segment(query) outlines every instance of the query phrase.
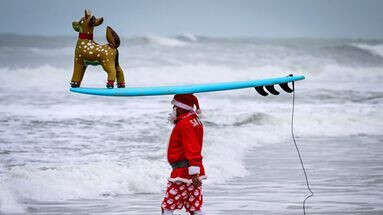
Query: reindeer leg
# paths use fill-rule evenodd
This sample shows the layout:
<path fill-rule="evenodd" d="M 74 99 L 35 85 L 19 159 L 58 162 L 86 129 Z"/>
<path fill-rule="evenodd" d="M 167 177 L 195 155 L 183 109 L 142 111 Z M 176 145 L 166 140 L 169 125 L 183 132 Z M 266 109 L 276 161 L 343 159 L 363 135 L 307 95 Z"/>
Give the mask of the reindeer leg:
<path fill-rule="evenodd" d="M 119 64 L 119 52 L 117 48 L 116 51 L 115 60 L 115 64 L 117 79 L 117 84 L 118 88 L 125 88 L 125 83 L 124 74 L 122 69 Z"/>
<path fill-rule="evenodd" d="M 75 61 L 74 66 L 73 74 L 72 76 L 71 83 L 71 87 L 80 87 L 81 83 L 82 80 L 86 69 L 86 67 L 85 65 Z"/>
<path fill-rule="evenodd" d="M 118 65 L 116 65 L 116 69 L 117 83 L 118 88 L 125 88 L 125 83 L 124 74 L 122 68 Z"/>
<path fill-rule="evenodd" d="M 108 80 L 107 78 L 107 83 L 106 87 L 108 88 L 112 88 L 114 87 L 114 83 L 116 78 L 116 69 L 113 61 L 113 64 L 109 63 L 106 65 L 105 66 L 103 65 L 104 70 L 107 72 Z"/>

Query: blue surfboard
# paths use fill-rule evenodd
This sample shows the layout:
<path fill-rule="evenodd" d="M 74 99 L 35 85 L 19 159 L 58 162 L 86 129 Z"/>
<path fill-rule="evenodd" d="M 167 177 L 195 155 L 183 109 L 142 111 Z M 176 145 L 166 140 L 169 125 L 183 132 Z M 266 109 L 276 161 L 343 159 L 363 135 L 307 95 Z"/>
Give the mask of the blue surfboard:
<path fill-rule="evenodd" d="M 274 78 L 258 80 L 241 81 L 229 82 L 217 83 L 195 84 L 190 85 L 168 86 L 140 87 L 115 88 L 111 89 L 105 88 L 70 88 L 71 92 L 94 95 L 107 96 L 154 96 L 163 95 L 186 94 L 230 90 L 248 88 L 255 88 L 257 92 L 264 96 L 269 94 L 263 90 L 264 85 L 269 93 L 276 95 L 280 93 L 275 90 L 274 85 L 279 84 L 286 92 L 290 92 L 286 83 L 302 80 L 306 77 L 302 76 L 287 76 L 285 77 Z"/>

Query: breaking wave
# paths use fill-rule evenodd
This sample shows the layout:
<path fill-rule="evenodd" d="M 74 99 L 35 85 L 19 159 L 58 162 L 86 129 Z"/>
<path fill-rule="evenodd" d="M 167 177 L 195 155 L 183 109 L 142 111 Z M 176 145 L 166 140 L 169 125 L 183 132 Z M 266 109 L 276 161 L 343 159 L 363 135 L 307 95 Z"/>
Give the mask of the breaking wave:
<path fill-rule="evenodd" d="M 178 35 L 176 38 L 183 41 L 190 42 L 197 42 L 198 40 L 198 36 L 197 36 L 193 34 L 187 33 L 183 33 L 185 34 Z"/>
<path fill-rule="evenodd" d="M 174 38 L 168 37 L 152 36 L 149 36 L 145 37 L 145 41 L 146 39 L 149 43 L 162 46 L 173 47 L 182 47 L 187 45 L 187 43 L 188 42 L 184 41 Z"/>
<path fill-rule="evenodd" d="M 370 52 L 375 55 L 377 55 L 381 57 L 383 57 L 383 44 L 370 45 L 368 44 L 363 43 L 361 44 L 353 44 L 354 46 Z"/>

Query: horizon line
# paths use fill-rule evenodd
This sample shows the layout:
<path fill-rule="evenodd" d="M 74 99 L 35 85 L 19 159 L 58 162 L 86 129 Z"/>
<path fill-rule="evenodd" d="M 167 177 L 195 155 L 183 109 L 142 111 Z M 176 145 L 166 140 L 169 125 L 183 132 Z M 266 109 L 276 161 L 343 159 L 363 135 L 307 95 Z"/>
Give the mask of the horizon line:
<path fill-rule="evenodd" d="M 247 35 L 225 36 L 220 36 L 204 35 L 189 33 L 182 33 L 170 35 L 147 33 L 149 34 L 135 35 L 134 34 L 127 36 L 120 36 L 121 38 L 128 39 L 145 38 L 149 37 L 172 38 L 180 37 L 184 36 L 188 36 L 190 35 L 198 38 L 219 39 L 283 39 L 303 39 L 322 40 L 320 39 L 327 40 L 383 40 L 383 37 L 351 37 L 353 36 L 348 37 L 344 36 L 340 37 L 332 36 L 317 36 L 319 37 L 311 36 L 267 36 Z M 76 33 L 72 35 L 66 34 L 53 34 L 49 35 L 45 34 L 28 34 L 9 32 L 0 32 L 0 37 L 8 36 L 27 37 L 43 37 L 47 38 L 60 37 L 67 37 L 65 38 L 77 37 Z M 105 36 L 93 36 L 96 38 L 105 38 Z"/>

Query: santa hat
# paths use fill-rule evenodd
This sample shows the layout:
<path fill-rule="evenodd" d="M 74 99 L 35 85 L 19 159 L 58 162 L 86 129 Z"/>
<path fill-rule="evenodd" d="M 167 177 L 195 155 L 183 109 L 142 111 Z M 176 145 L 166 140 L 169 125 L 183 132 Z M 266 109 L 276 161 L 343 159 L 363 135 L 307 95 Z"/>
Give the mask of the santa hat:
<path fill-rule="evenodd" d="M 171 103 L 175 106 L 189 111 L 194 111 L 194 104 L 196 107 L 196 113 L 200 114 L 201 112 L 201 108 L 200 110 L 199 103 L 197 97 L 192 94 L 179 94 L 175 95 Z"/>

